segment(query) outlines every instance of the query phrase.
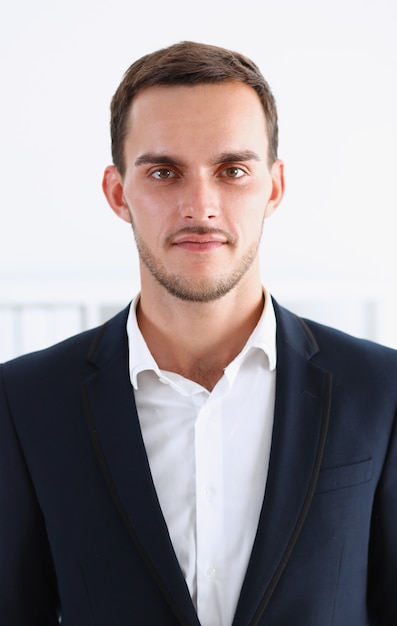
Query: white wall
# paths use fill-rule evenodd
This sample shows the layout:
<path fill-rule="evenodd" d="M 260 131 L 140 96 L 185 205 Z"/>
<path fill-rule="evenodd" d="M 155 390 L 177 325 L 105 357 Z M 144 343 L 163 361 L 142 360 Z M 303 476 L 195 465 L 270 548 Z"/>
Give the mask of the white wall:
<path fill-rule="evenodd" d="M 17 0 L 0 6 L 0 171 L 1 193 L 0 230 L 0 305 L 11 304 L 77 301 L 82 293 L 103 304 L 129 301 L 138 287 L 136 256 L 130 228 L 115 217 L 105 203 L 100 186 L 103 168 L 110 160 L 108 125 L 110 99 L 128 65 L 142 54 L 185 38 L 230 47 L 253 57 L 271 84 L 278 103 L 280 118 L 280 155 L 286 163 L 287 193 L 282 206 L 266 225 L 262 252 L 264 281 L 279 300 L 324 321 L 397 347 L 395 279 L 396 256 L 395 237 L 397 146 L 397 3 L 393 0 L 255 0 L 188 3 L 182 0 L 139 2 L 131 0 Z M 5 344 L 9 326 L 0 327 L 0 347 Z M 340 298 L 348 299 L 343 307 L 338 303 Z"/>

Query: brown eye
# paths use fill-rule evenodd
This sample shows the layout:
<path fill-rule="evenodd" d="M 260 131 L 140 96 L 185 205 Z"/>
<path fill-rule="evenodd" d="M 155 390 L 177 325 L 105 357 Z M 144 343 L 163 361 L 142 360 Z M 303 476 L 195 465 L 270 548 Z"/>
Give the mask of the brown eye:
<path fill-rule="evenodd" d="M 222 171 L 222 175 L 223 175 L 229 178 L 238 178 L 244 175 L 246 173 L 240 168 L 235 166 L 231 166 Z"/>
<path fill-rule="evenodd" d="M 156 169 L 152 174 L 152 175 L 155 179 L 162 180 L 166 180 L 174 177 L 175 175 L 173 171 L 167 168 Z"/>

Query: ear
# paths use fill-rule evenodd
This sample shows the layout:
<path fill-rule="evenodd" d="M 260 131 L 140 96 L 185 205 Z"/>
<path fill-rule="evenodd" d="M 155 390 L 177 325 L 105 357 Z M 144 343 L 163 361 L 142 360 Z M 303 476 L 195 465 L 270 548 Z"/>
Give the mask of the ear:
<path fill-rule="evenodd" d="M 284 170 L 284 164 L 281 160 L 277 159 L 273 164 L 271 168 L 272 187 L 272 191 L 265 210 L 265 218 L 270 217 L 275 210 L 281 202 L 283 198 L 285 189 Z"/>
<path fill-rule="evenodd" d="M 123 183 L 122 176 L 114 165 L 106 167 L 104 174 L 102 184 L 102 188 L 106 198 L 110 206 L 117 216 L 129 223 L 131 223 L 131 219 L 127 204 L 124 199 L 123 188 Z"/>

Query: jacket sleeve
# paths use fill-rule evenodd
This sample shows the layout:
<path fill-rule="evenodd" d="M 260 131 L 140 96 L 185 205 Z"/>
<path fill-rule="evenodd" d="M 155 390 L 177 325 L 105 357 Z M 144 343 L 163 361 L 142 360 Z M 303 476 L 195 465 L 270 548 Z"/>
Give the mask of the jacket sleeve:
<path fill-rule="evenodd" d="M 24 458 L 8 404 L 3 382 L 3 366 L 0 370 L 0 623 L 9 626 L 56 626 L 58 621 L 56 581 L 49 547 L 46 535 L 45 525 Z"/>
<path fill-rule="evenodd" d="M 371 626 L 395 626 L 397 622 L 397 417 L 396 415 L 386 459 L 375 497 L 373 513 L 369 551 L 368 592 L 368 603 Z"/>

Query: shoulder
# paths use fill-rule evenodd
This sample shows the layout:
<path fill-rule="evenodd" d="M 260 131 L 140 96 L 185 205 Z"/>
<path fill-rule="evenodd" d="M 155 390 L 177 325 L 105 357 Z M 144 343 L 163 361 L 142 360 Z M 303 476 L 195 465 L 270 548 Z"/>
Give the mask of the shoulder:
<path fill-rule="evenodd" d="M 45 369 L 60 368 L 67 369 L 71 362 L 76 362 L 80 360 L 85 360 L 91 345 L 100 329 L 99 327 L 84 332 L 44 349 L 23 355 L 7 362 L 2 365 L 5 375 L 9 376 L 16 375 L 20 376 L 27 375 L 31 376 L 37 372 L 41 372 Z"/>
<path fill-rule="evenodd" d="M 274 302 L 275 306 L 279 343 L 287 343 L 291 349 L 305 350 L 306 355 L 322 368 L 327 370 L 334 369 L 348 372 L 353 369 L 356 375 L 364 372 L 376 378 L 388 378 L 395 381 L 397 374 L 397 350 L 364 338 L 360 338 L 310 319 L 302 318 Z"/>
<path fill-rule="evenodd" d="M 127 308 L 102 325 L 75 335 L 47 348 L 18 357 L 1 365 L 3 376 L 7 383 L 25 384 L 30 380 L 36 385 L 38 381 L 59 379 L 61 377 L 73 378 L 80 377 L 89 371 L 96 354 L 105 344 L 109 346 L 109 352 L 116 350 L 119 344 L 123 344 L 126 320 L 128 312 Z"/>
<path fill-rule="evenodd" d="M 366 356 L 371 358 L 384 360 L 393 363 L 397 363 L 397 350 L 368 339 L 358 337 L 309 319 L 304 319 L 300 320 L 310 331 L 316 339 L 320 351 L 325 351 L 329 354 L 338 355 L 345 358 L 354 357 L 360 358 Z"/>

